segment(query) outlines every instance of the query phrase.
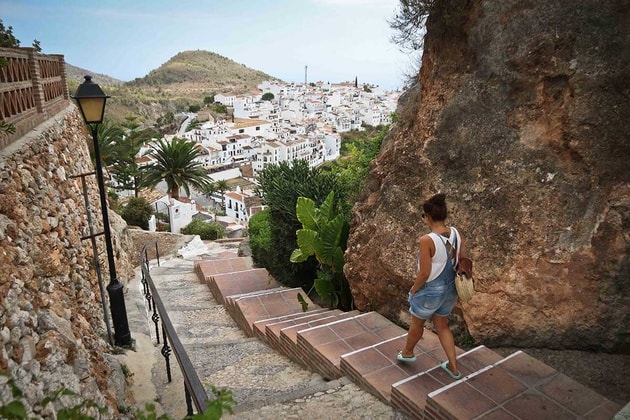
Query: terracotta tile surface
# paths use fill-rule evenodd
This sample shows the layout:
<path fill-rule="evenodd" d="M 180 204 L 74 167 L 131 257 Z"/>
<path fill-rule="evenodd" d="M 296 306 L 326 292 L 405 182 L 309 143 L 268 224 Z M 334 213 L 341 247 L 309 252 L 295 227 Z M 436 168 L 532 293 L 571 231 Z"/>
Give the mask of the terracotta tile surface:
<path fill-rule="evenodd" d="M 340 369 L 341 355 L 351 352 L 360 348 L 375 344 L 386 339 L 401 335 L 405 331 L 401 328 L 390 328 L 393 324 L 375 311 L 364 314 L 298 332 L 297 337 L 298 347 L 304 349 L 312 356 L 318 353 L 325 361 L 324 366 L 319 367 L 320 373 L 328 375 L 334 371 L 336 376 L 340 376 Z"/>
<path fill-rule="evenodd" d="M 491 411 L 479 417 L 479 419 L 488 420 L 506 420 L 517 419 L 517 418 L 513 416 L 513 415 L 501 408 L 497 408 L 497 409 Z"/>
<path fill-rule="evenodd" d="M 418 373 L 412 375 L 408 378 L 393 384 L 391 394 L 392 405 L 410 414 L 422 412 L 426 406 L 427 402 L 427 395 L 446 386 L 451 386 L 455 381 L 445 372 L 438 366 L 439 362 L 444 359 L 443 350 L 438 357 L 433 349 L 423 355 L 429 360 L 422 362 L 420 358 L 415 362 L 410 364 L 424 363 L 428 364 L 432 361 L 434 362 L 432 366 L 425 370 L 421 370 L 423 366 L 418 367 Z M 481 361 L 492 363 L 499 362 L 502 358 L 498 354 L 483 346 L 481 346 L 461 354 L 458 358 L 459 368 L 463 374 L 480 365 Z M 410 410 L 409 411 L 409 407 L 414 407 Z M 486 363 L 483 367 L 487 367 Z"/>
<path fill-rule="evenodd" d="M 496 418 L 505 412 L 517 419 L 551 419 L 555 420 L 584 418 L 587 413 L 594 418 L 610 418 L 611 413 L 616 412 L 610 401 L 523 352 L 519 351 L 450 385 L 444 387 L 429 394 L 425 408 L 428 418 L 433 412 L 458 418 Z"/>
<path fill-rule="evenodd" d="M 306 312 L 300 312 L 256 321 L 253 325 L 253 329 L 256 336 L 265 341 L 269 341 L 269 337 L 267 333 L 267 327 L 272 326 L 278 326 L 272 329 L 277 332 L 278 337 L 279 335 L 280 325 L 292 325 L 296 323 L 303 322 L 305 320 L 314 318 L 319 316 L 323 313 L 328 312 L 328 310 L 315 307 Z"/>
<path fill-rule="evenodd" d="M 465 352 L 458 348 L 458 366 L 464 377 L 460 380 L 454 380 L 437 365 L 446 358 L 436 335 L 427 329 L 414 350 L 417 360 L 412 363 L 397 362 L 396 355 L 405 345 L 406 331 L 375 312 L 366 313 L 331 311 L 319 308 L 310 301 L 302 289 L 280 287 L 264 269 L 253 269 L 249 258 L 234 257 L 234 253 L 227 253 L 219 258 L 194 262 L 199 280 L 206 281 L 216 300 L 222 302 L 237 324 L 250 336 L 254 334 L 299 363 L 329 379 L 346 375 L 361 387 L 416 419 L 548 419 L 557 420 L 578 418 L 603 420 L 612 418 L 621 407 L 525 353 L 517 352 L 505 358 L 482 346 Z M 308 303 L 311 311 L 304 313 L 297 298 L 298 292 Z"/>
<path fill-rule="evenodd" d="M 323 318 L 331 317 L 342 312 L 338 310 L 330 310 L 321 308 L 317 308 L 294 316 L 281 317 L 257 321 L 254 325 L 257 329 L 265 330 L 266 335 L 270 334 L 279 337 L 282 329 L 292 326 L 305 324 L 305 323 Z"/>
<path fill-rule="evenodd" d="M 613 418 L 622 408 L 620 405 L 613 402 L 609 400 L 607 400 L 597 407 L 591 409 L 588 413 L 583 416 L 584 419 L 597 420 L 608 420 Z"/>
<path fill-rule="evenodd" d="M 524 420 L 530 420 L 551 419 L 556 420 L 575 419 L 576 417 L 552 401 L 540 394 L 533 391 L 529 391 L 506 403 L 503 408 L 517 417 Z"/>
<path fill-rule="evenodd" d="M 319 319 L 292 326 L 282 328 L 280 334 L 283 341 L 287 339 L 294 343 L 298 342 L 297 341 L 297 332 L 303 330 L 307 330 L 315 327 L 333 322 L 350 317 L 359 315 L 358 310 L 349 312 L 331 315 L 330 317 L 326 317 L 326 319 Z"/>
<path fill-rule="evenodd" d="M 375 395 L 382 399 L 383 401 L 388 402 L 390 401 L 390 397 L 392 384 L 409 377 L 409 373 L 402 366 L 389 364 L 389 366 L 383 368 L 364 375 L 361 382 L 365 383 L 365 387 L 376 392 Z"/>
<path fill-rule="evenodd" d="M 205 277 L 217 274 L 228 273 L 238 271 L 243 271 L 252 268 L 252 263 L 250 258 L 244 257 L 235 257 L 237 258 L 214 259 L 202 260 L 195 263 L 195 271 L 201 276 L 200 280 L 205 281 Z"/>
<path fill-rule="evenodd" d="M 457 419 L 471 419 L 487 412 L 496 407 L 494 402 L 474 388 L 464 382 L 457 386 L 451 387 L 439 392 L 429 394 L 427 401 L 427 406 L 431 405 L 440 407 L 442 411 Z"/>
<path fill-rule="evenodd" d="M 594 407 L 601 405 L 605 399 L 599 394 L 563 374 L 559 374 L 548 383 L 539 387 L 540 391 L 563 406 L 568 407 L 575 413 L 579 415 L 584 415 Z"/>
<path fill-rule="evenodd" d="M 302 307 L 297 298 L 299 292 L 308 303 L 310 307 L 313 304 L 304 291 L 300 288 L 294 288 L 290 289 L 278 290 L 251 295 L 246 295 L 233 299 L 233 304 L 240 317 L 244 322 L 243 329 L 249 336 L 253 336 L 253 323 L 258 320 L 296 313 L 302 313 Z"/>
<path fill-rule="evenodd" d="M 363 382 L 368 389 L 374 392 L 376 396 L 388 402 L 390 397 L 392 384 L 406 378 L 432 368 L 438 364 L 439 360 L 425 351 L 432 351 L 435 347 L 440 345 L 436 335 L 427 329 L 423 338 L 417 345 L 414 350 L 416 361 L 412 363 L 400 363 L 396 358 L 398 351 L 403 348 L 406 342 L 406 334 L 379 343 L 341 356 L 341 371 L 358 382 Z"/>
<path fill-rule="evenodd" d="M 501 365 L 502 369 L 507 371 L 524 382 L 529 386 L 535 386 L 547 380 L 551 377 L 557 374 L 557 373 L 554 369 L 540 361 L 522 352 L 518 352 L 519 354 L 514 357 L 508 357 Z"/>
<path fill-rule="evenodd" d="M 206 277 L 206 281 L 214 297 L 218 303 L 223 304 L 226 296 L 236 295 L 256 291 L 274 288 L 281 286 L 269 275 L 266 269 L 261 268 L 247 270 L 229 273 L 211 275 Z"/>
<path fill-rule="evenodd" d="M 496 403 L 500 404 L 511 398 L 515 397 L 526 390 L 527 386 L 510 375 L 501 369 L 489 369 L 473 377 L 468 380 L 469 385 L 483 393 Z"/>

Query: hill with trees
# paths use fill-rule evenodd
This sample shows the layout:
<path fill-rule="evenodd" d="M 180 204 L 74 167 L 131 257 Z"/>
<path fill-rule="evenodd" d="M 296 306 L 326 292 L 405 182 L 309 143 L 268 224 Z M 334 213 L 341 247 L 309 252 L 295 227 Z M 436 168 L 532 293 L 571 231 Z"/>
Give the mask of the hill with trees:
<path fill-rule="evenodd" d="M 196 90 L 204 91 L 213 90 L 224 92 L 234 91 L 239 92 L 255 89 L 260 82 L 275 78 L 263 72 L 249 68 L 228 58 L 212 52 L 200 50 L 180 52 L 165 63 L 145 76 L 131 81 L 126 85 L 136 87 L 163 87 L 168 86 L 170 90 L 180 89 L 185 91 Z"/>
<path fill-rule="evenodd" d="M 85 74 L 93 74 L 95 80 L 111 98 L 107 107 L 107 117 L 122 123 L 128 116 L 136 117 L 136 121 L 146 127 L 152 126 L 159 120 L 172 120 L 172 114 L 187 111 L 192 107 L 203 105 L 205 99 L 220 93 L 228 93 L 243 94 L 256 89 L 258 84 L 265 80 L 279 80 L 263 72 L 255 70 L 215 53 L 201 50 L 180 52 L 156 69 L 152 70 L 145 76 L 129 82 L 123 82 L 105 75 L 98 74 L 67 64 L 68 84 L 71 95 L 75 90 Z"/>

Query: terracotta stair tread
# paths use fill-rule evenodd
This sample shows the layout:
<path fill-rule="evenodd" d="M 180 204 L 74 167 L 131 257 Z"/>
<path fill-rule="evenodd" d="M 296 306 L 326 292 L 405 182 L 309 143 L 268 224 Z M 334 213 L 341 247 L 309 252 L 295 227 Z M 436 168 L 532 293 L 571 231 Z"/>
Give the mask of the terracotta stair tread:
<path fill-rule="evenodd" d="M 222 303 L 241 329 L 249 336 L 254 335 L 297 362 L 328 379 L 346 375 L 359 386 L 413 418 L 424 419 L 446 419 L 475 418 L 492 419 L 515 418 L 529 419 L 550 418 L 558 419 L 571 418 L 611 419 L 622 407 L 523 352 L 516 352 L 505 359 L 483 345 L 465 352 L 458 348 L 458 367 L 464 376 L 459 380 L 454 380 L 438 366 L 445 356 L 436 335 L 427 329 L 414 351 L 417 359 L 412 363 L 401 363 L 396 360 L 397 352 L 404 347 L 407 332 L 376 312 L 362 313 L 323 309 L 314 304 L 302 289 L 279 286 L 264 269 L 253 268 L 250 257 L 236 257 L 234 253 L 195 262 L 195 273 L 201 281 L 207 283 L 216 300 Z M 297 297 L 300 293 L 309 309 L 304 311 Z"/>
<path fill-rule="evenodd" d="M 280 329 L 278 339 L 272 338 L 268 341 L 271 343 L 279 343 L 279 350 L 288 357 L 313 371 L 317 370 L 310 365 L 310 360 L 302 357 L 298 350 L 297 343 L 297 335 L 298 331 L 308 329 L 343 319 L 359 315 L 361 312 L 354 310 L 355 311 L 344 312 L 337 310 L 331 310 L 331 311 L 323 313 L 313 319 L 297 324 L 284 327 Z M 276 332 L 272 330 L 275 326 L 267 327 L 267 334 L 275 337 Z"/>
<path fill-rule="evenodd" d="M 391 385 L 390 398 L 391 404 L 395 407 L 413 416 L 420 414 L 424 411 L 429 393 L 449 385 L 453 383 L 453 379 L 439 367 L 439 363 L 445 359 L 443 350 L 441 356 L 434 365 L 425 370 L 394 383 Z M 458 367 L 464 376 L 477 371 L 501 360 L 501 356 L 484 346 L 480 346 L 465 352 L 458 355 Z M 427 362 L 420 358 L 415 362 L 425 366 Z"/>
<path fill-rule="evenodd" d="M 262 268 L 253 268 L 248 270 L 226 273 L 209 275 L 205 277 L 207 284 L 218 303 L 224 304 L 225 297 L 274 288 L 281 287 L 270 275 L 266 269 Z"/>
<path fill-rule="evenodd" d="M 478 371 L 461 380 L 428 395 L 425 413 L 430 418 L 459 418 L 463 415 L 470 417 L 490 418 L 499 416 L 532 419 L 548 418 L 561 419 L 587 418 L 592 419 L 610 419 L 621 409 L 620 405 L 614 403 L 549 366 L 521 351 L 519 351 L 494 364 Z"/>
<path fill-rule="evenodd" d="M 195 261 L 194 266 L 194 270 L 201 282 L 205 283 L 207 277 L 212 275 L 246 270 L 251 269 L 253 264 L 251 258 L 247 257 L 236 257 L 232 258 L 214 258 Z"/>
<path fill-rule="evenodd" d="M 264 319 L 254 322 L 253 327 L 254 335 L 264 341 L 270 342 L 270 338 L 267 333 L 267 328 L 271 327 L 273 330 L 277 330 L 279 335 L 279 329 L 283 326 L 293 325 L 306 322 L 331 311 L 329 309 L 316 307 L 303 312 L 295 313 L 272 318 Z"/>
<path fill-rule="evenodd" d="M 309 361 L 309 365 L 316 371 L 326 378 L 330 379 L 341 377 L 340 367 L 341 355 L 372 345 L 384 340 L 402 335 L 405 331 L 374 311 L 356 316 L 300 331 L 297 334 L 297 350 L 302 358 Z"/>
<path fill-rule="evenodd" d="M 539 419 L 543 418 L 572 419 L 577 418 L 610 419 L 621 409 L 620 405 L 614 403 L 541 362 L 521 351 L 502 359 L 495 353 L 482 345 L 461 355 L 458 359 L 463 378 L 454 382 L 440 367 L 435 367 L 425 372 L 396 383 L 392 387 L 391 405 L 418 419 L 455 419 L 466 418 L 501 419 L 506 418 Z"/>
<path fill-rule="evenodd" d="M 435 366 L 444 359 L 444 354 L 437 335 L 429 330 L 424 330 L 423 337 L 413 350 L 417 360 L 412 363 L 398 362 L 397 357 L 398 352 L 405 346 L 407 334 L 402 335 L 341 356 L 340 368 L 341 372 L 382 400 L 389 404 L 392 384 L 427 370 Z M 460 353 L 464 351 L 457 349 Z"/>
<path fill-rule="evenodd" d="M 302 306 L 298 300 L 298 293 L 306 301 L 309 307 L 315 307 L 302 288 L 278 288 L 264 291 L 260 293 L 256 292 L 235 296 L 226 297 L 226 309 L 230 312 L 237 323 L 244 331 L 249 336 L 253 336 L 253 326 L 254 322 L 261 320 L 290 314 L 303 313 Z"/>

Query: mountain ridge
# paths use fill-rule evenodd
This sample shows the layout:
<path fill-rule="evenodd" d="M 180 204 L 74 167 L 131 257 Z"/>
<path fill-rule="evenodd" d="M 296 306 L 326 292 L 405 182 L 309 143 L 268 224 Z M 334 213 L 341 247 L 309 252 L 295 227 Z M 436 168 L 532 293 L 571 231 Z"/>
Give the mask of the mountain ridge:
<path fill-rule="evenodd" d="M 91 74 L 96 82 L 112 97 L 108 104 L 108 116 L 117 121 L 123 121 L 129 117 L 135 116 L 144 125 L 151 125 L 160 117 L 168 113 L 175 113 L 185 111 L 192 105 L 202 105 L 205 98 L 221 93 L 242 94 L 256 90 L 258 85 L 265 80 L 281 80 L 261 71 L 253 69 L 213 52 L 202 50 L 187 50 L 178 53 L 157 68 L 152 70 L 144 76 L 125 82 L 106 75 L 92 72 L 66 63 L 69 92 L 74 92 L 79 84 L 83 82 L 83 75 Z"/>
<path fill-rule="evenodd" d="M 210 85 L 214 88 L 232 87 L 238 90 L 251 90 L 264 80 L 280 80 L 261 71 L 253 69 L 214 52 L 203 50 L 187 50 L 177 54 L 156 69 L 152 70 L 146 75 L 126 83 L 127 86 L 144 86 L 179 85 L 185 86 L 191 83 L 205 83 Z"/>

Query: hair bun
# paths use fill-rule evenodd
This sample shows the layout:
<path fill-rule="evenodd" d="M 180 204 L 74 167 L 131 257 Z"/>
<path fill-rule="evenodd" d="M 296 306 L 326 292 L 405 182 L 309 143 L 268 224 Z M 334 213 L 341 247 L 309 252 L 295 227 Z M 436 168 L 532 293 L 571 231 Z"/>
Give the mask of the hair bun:
<path fill-rule="evenodd" d="M 440 206 L 444 206 L 445 204 L 446 195 L 442 193 L 437 193 L 439 194 L 435 194 L 430 200 L 432 203 L 432 204 Z"/>

